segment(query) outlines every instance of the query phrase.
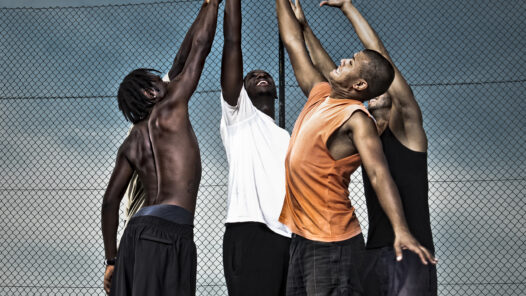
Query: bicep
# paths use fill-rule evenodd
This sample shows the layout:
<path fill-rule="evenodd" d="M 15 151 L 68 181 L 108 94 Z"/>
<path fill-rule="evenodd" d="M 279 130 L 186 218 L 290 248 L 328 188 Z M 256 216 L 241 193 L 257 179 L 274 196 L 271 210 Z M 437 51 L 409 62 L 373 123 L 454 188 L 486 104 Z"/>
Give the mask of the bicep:
<path fill-rule="evenodd" d="M 351 122 L 352 140 L 357 149 L 363 164 L 368 174 L 375 174 L 380 169 L 387 169 L 387 162 L 383 153 L 382 144 L 378 135 L 376 127 L 371 119 L 364 112 L 358 111 L 352 115 L 351 119 L 355 118 Z"/>

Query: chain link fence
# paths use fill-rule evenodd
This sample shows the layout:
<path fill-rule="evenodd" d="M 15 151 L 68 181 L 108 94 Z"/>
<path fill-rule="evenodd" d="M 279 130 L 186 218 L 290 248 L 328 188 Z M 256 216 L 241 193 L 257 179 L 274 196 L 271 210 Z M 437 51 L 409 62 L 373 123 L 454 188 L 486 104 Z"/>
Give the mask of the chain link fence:
<path fill-rule="evenodd" d="M 0 295 L 103 295 L 102 285 L 104 253 L 100 228 L 100 206 L 117 150 L 129 127 L 116 107 L 116 91 L 121 79 L 133 68 L 148 67 L 168 71 L 177 49 L 200 6 L 201 1 L 181 1 L 86 7 L 0 9 L 0 130 L 2 138 L 0 145 Z M 395 1 L 354 1 L 383 40 L 393 59 L 411 85 L 422 109 L 429 145 L 430 206 L 433 231 L 438 259 L 439 295 L 525 295 L 525 200 L 526 54 L 526 5 L 524 1 Z M 190 103 L 191 118 L 201 149 L 203 172 L 196 212 L 195 240 L 198 248 L 198 295 L 227 295 L 222 266 L 222 244 L 227 192 L 227 164 L 219 133 L 220 105 L 220 66 L 222 47 L 222 3 L 216 38 L 197 90 Z M 279 81 L 279 43 L 274 1 L 243 1 L 243 45 L 245 73 L 253 69 L 265 69 Z M 362 48 L 345 16 L 333 8 L 318 8 L 317 1 L 303 0 L 303 6 L 310 25 L 334 59 L 345 58 Z M 289 132 L 305 100 L 296 83 L 290 63 L 285 59 L 284 123 Z M 359 171 L 352 175 L 351 198 L 356 206 L 363 229 L 367 234 L 367 215 Z"/>

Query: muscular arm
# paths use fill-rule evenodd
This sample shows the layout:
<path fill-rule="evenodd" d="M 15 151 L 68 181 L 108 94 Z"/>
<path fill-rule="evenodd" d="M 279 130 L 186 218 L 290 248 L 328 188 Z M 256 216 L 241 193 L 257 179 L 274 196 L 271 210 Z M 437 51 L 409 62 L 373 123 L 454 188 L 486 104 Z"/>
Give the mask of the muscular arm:
<path fill-rule="evenodd" d="M 406 222 L 402 206 L 397 188 L 390 174 L 387 163 L 382 149 L 382 145 L 373 122 L 369 117 L 362 112 L 355 112 L 347 122 L 350 137 L 359 153 L 373 188 L 377 194 L 381 206 L 391 223 L 395 234 L 395 240 L 394 247 L 397 255 L 397 259 L 401 261 L 402 252 L 402 248 L 407 248 L 419 255 L 423 263 L 434 262 L 434 258 L 428 251 L 416 241 L 410 233 Z"/>
<path fill-rule="evenodd" d="M 117 251 L 116 237 L 118 225 L 119 209 L 120 203 L 133 173 L 133 169 L 121 150 L 118 152 L 114 170 L 110 178 L 109 183 L 103 198 L 101 217 L 102 231 L 104 242 L 105 254 L 107 259 L 112 259 L 116 257 Z"/>
<path fill-rule="evenodd" d="M 211 0 L 210 3 L 203 6 L 203 19 L 196 28 L 191 43 L 191 50 L 181 73 L 169 83 L 166 94 L 162 101 L 156 104 L 149 119 L 150 127 L 152 124 L 156 127 L 170 129 L 176 128 L 176 122 L 182 118 L 182 113 L 186 114 L 189 100 L 196 88 L 205 63 L 206 58 L 210 52 L 216 28 L 218 7 L 219 0 Z"/>
<path fill-rule="evenodd" d="M 101 222 L 105 253 L 106 259 L 112 259 L 116 257 L 117 253 L 117 245 L 116 240 L 118 225 L 119 209 L 120 203 L 133 173 L 133 169 L 120 148 L 118 153 L 116 163 L 107 188 L 103 198 L 101 213 Z M 109 292 L 113 270 L 113 266 L 109 265 L 106 269 L 104 277 L 104 288 L 107 293 Z"/>
<path fill-rule="evenodd" d="M 317 83 L 325 81 L 324 77 L 318 72 L 312 63 L 306 48 L 303 34 L 290 5 L 289 0 L 276 0 L 276 6 L 279 29 L 281 37 L 289 56 L 295 75 L 297 81 L 304 94 L 308 96 L 313 86 Z"/>
<path fill-rule="evenodd" d="M 289 0 L 302 30 L 303 34 L 309 53 L 311 59 L 313 64 L 320 73 L 328 80 L 329 73 L 336 68 L 336 66 L 333 61 L 324 48 L 319 40 L 315 35 L 307 21 L 305 16 L 301 5 L 300 0 L 296 0 L 295 5 Z"/>
<path fill-rule="evenodd" d="M 236 106 L 238 97 L 243 83 L 243 63 L 241 45 L 241 27 L 242 23 L 241 12 L 241 0 L 227 0 L 225 5 L 224 20 L 224 25 L 223 29 L 224 33 L 224 43 L 222 59 L 221 74 L 221 87 L 224 98 L 229 105 Z"/>
<path fill-rule="evenodd" d="M 192 38 L 195 33 L 197 27 L 199 27 L 202 20 L 205 9 L 206 3 L 203 3 L 199 12 L 196 18 L 191 26 L 187 32 L 183 41 L 175 57 L 171 68 L 168 74 L 170 80 L 173 80 L 176 76 L 180 74 L 185 64 L 191 49 L 192 42 Z"/>
<path fill-rule="evenodd" d="M 390 123 L 390 127 L 393 131 L 399 140 L 411 149 L 418 151 L 427 151 L 427 141 L 423 127 L 423 122 L 420 107 L 415 99 L 411 88 L 399 70 L 394 64 L 385 47 L 375 31 L 363 16 L 349 0 L 337 0 L 342 2 L 340 8 L 349 20 L 354 28 L 358 36 L 365 48 L 374 50 L 380 53 L 393 64 L 395 71 L 395 77 L 388 91 L 392 99 L 392 103 Z M 328 1 L 328 4 L 332 1 Z"/>

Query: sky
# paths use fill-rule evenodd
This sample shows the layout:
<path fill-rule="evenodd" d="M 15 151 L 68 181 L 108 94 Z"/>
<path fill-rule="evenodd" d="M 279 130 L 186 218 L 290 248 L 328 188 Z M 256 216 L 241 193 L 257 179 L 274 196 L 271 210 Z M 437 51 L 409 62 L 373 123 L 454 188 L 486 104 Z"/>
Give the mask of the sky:
<path fill-rule="evenodd" d="M 4 286 L 54 286 L 64 283 L 73 286 L 98 286 L 102 250 L 98 222 L 101 197 L 112 169 L 115 153 L 129 126 L 118 111 L 114 97 L 121 78 L 133 68 L 146 66 L 166 71 L 185 32 L 196 13 L 199 2 L 185 2 L 179 4 L 37 10 L 0 10 L 0 99 L 0 129 L 3 139 L 0 143 L 0 214 L 0 237 L 6 238 L 0 245 L 0 295 Z M 526 71 L 526 36 L 525 5 L 503 1 L 454 2 L 447 5 L 436 1 L 379 1 L 358 2 L 358 7 L 379 33 L 395 62 L 411 85 L 420 104 L 429 141 L 430 204 L 437 253 L 441 261 L 439 276 L 443 291 L 472 291 L 477 296 L 477 284 L 489 282 L 503 283 L 498 289 L 485 291 L 485 295 L 513 295 L 518 282 L 524 287 L 524 255 L 515 256 L 526 232 L 521 219 L 525 214 L 525 182 Z M 203 171 L 197 215 L 196 237 L 201 256 L 199 283 L 203 287 L 223 284 L 220 256 L 226 191 L 226 161 L 219 137 L 219 86 L 218 75 L 222 46 L 221 11 L 217 34 L 196 94 L 191 100 L 190 114 L 201 148 Z M 277 79 L 277 33 L 273 1 L 244 1 L 243 43 L 245 72 L 263 67 Z M 305 0 L 303 6 L 315 32 L 335 61 L 362 48 L 343 16 Z M 297 87 L 288 59 L 286 63 L 286 129 L 290 131 L 305 99 Z M 0 7 L 53 7 L 155 2 L 146 0 L 112 1 L 17 1 L 0 1 Z M 351 198 L 356 205 L 363 225 L 366 220 L 358 172 L 352 179 Z M 38 266 L 26 265 L 19 269 L 12 258 L 36 256 Z M 53 258 L 68 258 L 66 266 L 55 263 Z"/>
<path fill-rule="evenodd" d="M 74 7 L 83 6 L 93 6 L 97 5 L 118 4 L 146 3 L 157 2 L 161 2 L 157 0 L 0 0 L 0 7 L 10 8 L 23 7 L 41 8 L 44 7 L 66 7 L 70 6 Z"/>

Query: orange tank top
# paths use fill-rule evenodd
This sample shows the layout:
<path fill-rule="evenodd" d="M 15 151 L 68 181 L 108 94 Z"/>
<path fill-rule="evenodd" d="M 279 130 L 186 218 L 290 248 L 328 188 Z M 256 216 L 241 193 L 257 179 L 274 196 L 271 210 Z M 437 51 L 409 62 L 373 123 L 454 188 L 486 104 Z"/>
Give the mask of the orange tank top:
<path fill-rule="evenodd" d="M 330 98 L 331 87 L 327 82 L 316 84 L 311 91 L 307 102 L 297 119 L 291 137 L 285 162 L 286 172 L 286 196 L 280 217 L 280 221 L 289 227 L 292 232 L 311 240 L 329 242 L 346 240 L 361 233 L 361 228 L 350 201 L 348 188 L 351 174 L 361 165 L 359 153 L 337 160 L 332 158 L 326 145 L 329 138 L 340 126 L 347 121 L 354 112 L 360 110 L 371 116 L 362 103 L 355 100 Z"/>

